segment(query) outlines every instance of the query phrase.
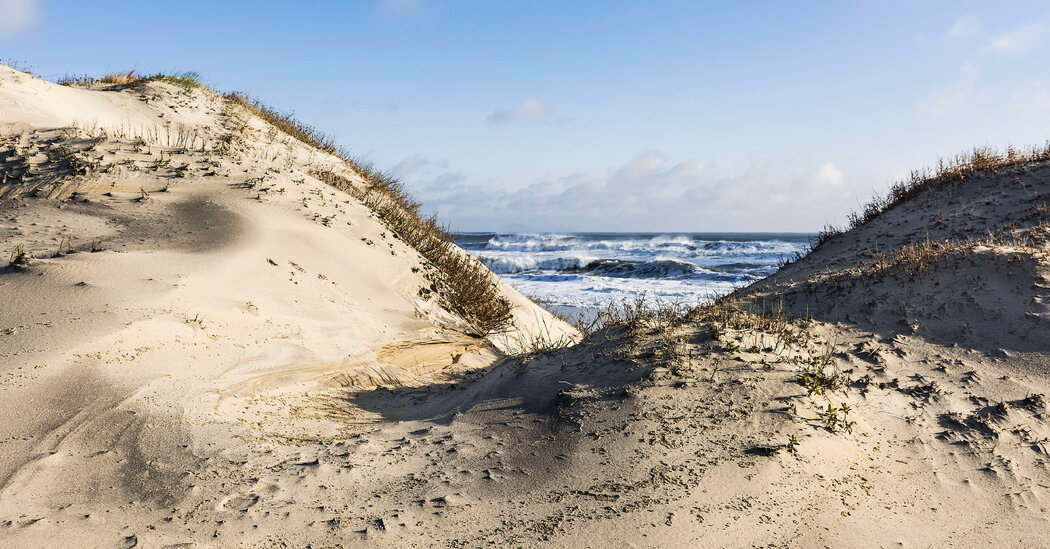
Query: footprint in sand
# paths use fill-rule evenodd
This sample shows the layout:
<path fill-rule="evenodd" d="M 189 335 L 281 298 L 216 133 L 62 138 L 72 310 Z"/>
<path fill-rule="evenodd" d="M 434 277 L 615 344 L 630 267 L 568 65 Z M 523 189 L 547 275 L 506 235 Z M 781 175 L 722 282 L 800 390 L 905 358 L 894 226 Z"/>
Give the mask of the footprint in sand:
<path fill-rule="evenodd" d="M 226 510 L 245 512 L 258 502 L 259 498 L 256 494 L 252 493 L 246 495 L 238 496 L 231 498 L 224 503 L 223 506 Z"/>

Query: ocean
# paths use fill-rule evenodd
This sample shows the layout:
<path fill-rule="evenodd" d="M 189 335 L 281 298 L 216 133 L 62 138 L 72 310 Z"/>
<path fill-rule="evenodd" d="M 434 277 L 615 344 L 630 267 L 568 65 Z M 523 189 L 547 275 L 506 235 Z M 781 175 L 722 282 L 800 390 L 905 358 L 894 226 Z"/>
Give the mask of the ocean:
<path fill-rule="evenodd" d="M 481 260 L 493 271 L 525 295 L 544 303 L 549 308 L 568 315 L 587 314 L 607 305 L 633 299 L 643 292 L 647 300 L 691 304 L 705 301 L 774 272 L 781 262 L 809 249 L 814 235 L 795 233 L 461 233 L 456 236 L 457 244 Z"/>

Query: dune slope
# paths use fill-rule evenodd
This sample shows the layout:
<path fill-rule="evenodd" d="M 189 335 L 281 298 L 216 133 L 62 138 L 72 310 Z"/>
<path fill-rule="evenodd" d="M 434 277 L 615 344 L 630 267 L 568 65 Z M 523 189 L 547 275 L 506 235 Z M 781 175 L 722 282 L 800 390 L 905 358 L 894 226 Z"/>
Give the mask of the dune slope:
<path fill-rule="evenodd" d="M 512 324 L 502 333 L 480 338 L 472 325 L 446 307 L 439 293 L 441 274 L 357 199 L 316 179 L 322 170 L 366 188 L 367 182 L 340 159 L 280 132 L 242 107 L 206 89 L 155 81 L 132 86 L 64 87 L 0 66 L 0 301 L 0 369 L 4 425 L 0 429 L 1 524 L 5 545 L 36 545 L 62 525 L 72 540 L 97 529 L 100 547 L 123 539 L 111 518 L 123 506 L 129 517 L 147 517 L 186 498 L 200 482 L 271 442 L 281 447 L 338 436 L 348 427 L 344 417 L 331 415 L 330 401 L 346 392 L 386 385 L 411 386 L 492 366 L 513 342 L 542 336 L 572 338 L 575 332 L 494 277 L 492 281 L 512 307 Z"/>

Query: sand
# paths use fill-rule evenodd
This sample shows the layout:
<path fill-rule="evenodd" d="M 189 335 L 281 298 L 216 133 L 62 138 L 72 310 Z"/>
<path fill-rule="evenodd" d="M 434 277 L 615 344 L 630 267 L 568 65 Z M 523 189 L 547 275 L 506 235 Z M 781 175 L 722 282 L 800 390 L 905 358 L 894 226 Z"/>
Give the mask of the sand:
<path fill-rule="evenodd" d="M 1044 546 L 1050 537 L 1050 412 L 1045 395 L 1050 384 L 1050 265 L 1045 242 L 1050 166 L 1026 164 L 936 189 L 820 246 L 813 253 L 733 297 L 736 309 L 783 311 L 773 323 L 725 307 L 675 319 L 637 317 L 559 349 L 520 353 L 536 337 L 570 343 L 580 335 L 499 281 L 501 290 L 515 305 L 512 331 L 481 338 L 426 292 L 426 263 L 358 201 L 310 176 L 321 168 L 361 180 L 338 159 L 302 144 L 202 89 L 186 90 L 160 81 L 130 89 L 66 88 L 0 66 L 0 175 L 0 249 L 6 254 L 21 244 L 29 260 L 0 274 L 0 544 L 6 547 L 429 547 L 433 546 L 682 547 Z M 928 237 L 933 240 L 970 238 L 917 275 L 868 263 Z M 842 387 L 811 395 L 798 377 L 820 365 L 842 374 Z M 224 148 L 222 138 L 235 130 L 242 136 Z M 842 421 L 828 423 L 829 404 Z"/>

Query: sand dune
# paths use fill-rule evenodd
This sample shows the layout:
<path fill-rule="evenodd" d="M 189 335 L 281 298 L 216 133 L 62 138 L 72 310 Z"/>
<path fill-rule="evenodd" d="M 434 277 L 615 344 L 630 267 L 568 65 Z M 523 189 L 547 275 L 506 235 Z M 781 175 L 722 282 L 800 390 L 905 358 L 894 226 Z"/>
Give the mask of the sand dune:
<path fill-rule="evenodd" d="M 514 308 L 509 331 L 482 336 L 433 294 L 427 262 L 360 201 L 314 177 L 323 170 L 364 186 L 366 181 L 338 158 L 293 139 L 213 93 L 157 81 L 129 87 L 65 88 L 0 66 L 0 249 L 27 254 L 0 273 L 0 407 L 0 542 L 11 547 L 559 546 L 726 547 L 1044 546 L 1050 537 L 1050 443 L 1047 231 L 1050 172 L 1045 161 L 1020 163 L 935 188 L 819 245 L 811 254 L 717 304 L 675 312 L 624 311 L 574 345 L 580 334 L 494 279 Z"/>

